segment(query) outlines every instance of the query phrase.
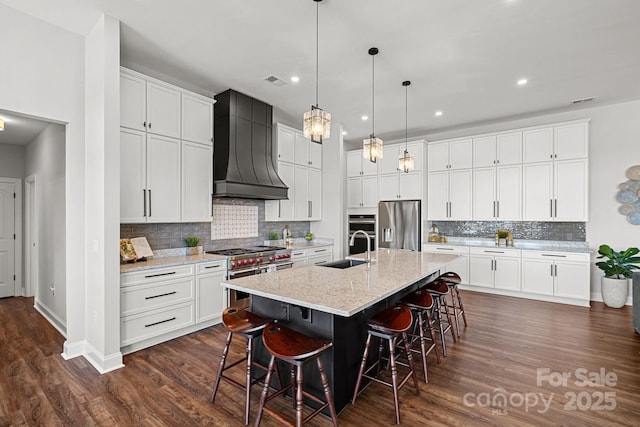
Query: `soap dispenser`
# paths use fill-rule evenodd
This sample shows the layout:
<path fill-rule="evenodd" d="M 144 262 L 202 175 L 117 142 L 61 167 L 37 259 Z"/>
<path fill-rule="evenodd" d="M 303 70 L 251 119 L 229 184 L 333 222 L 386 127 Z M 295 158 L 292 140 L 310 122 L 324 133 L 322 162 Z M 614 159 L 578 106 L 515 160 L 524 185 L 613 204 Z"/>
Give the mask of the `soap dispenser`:
<path fill-rule="evenodd" d="M 437 227 L 436 224 L 432 224 L 431 230 L 428 234 L 428 241 L 431 242 L 440 242 L 439 231 Z"/>

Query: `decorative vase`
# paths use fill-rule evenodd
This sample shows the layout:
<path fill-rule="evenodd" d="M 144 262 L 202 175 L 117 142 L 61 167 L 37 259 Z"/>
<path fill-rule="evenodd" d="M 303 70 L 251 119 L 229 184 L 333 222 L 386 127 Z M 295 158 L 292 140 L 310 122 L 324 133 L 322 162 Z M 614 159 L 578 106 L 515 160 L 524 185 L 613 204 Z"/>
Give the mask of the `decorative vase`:
<path fill-rule="evenodd" d="M 201 244 L 200 246 L 188 247 L 187 248 L 187 255 L 201 255 L 203 252 L 203 247 Z"/>
<path fill-rule="evenodd" d="M 628 295 L 628 280 L 625 278 L 621 279 L 602 277 L 601 282 L 601 292 L 604 303 L 608 306 L 614 308 L 621 308 L 626 304 Z"/>

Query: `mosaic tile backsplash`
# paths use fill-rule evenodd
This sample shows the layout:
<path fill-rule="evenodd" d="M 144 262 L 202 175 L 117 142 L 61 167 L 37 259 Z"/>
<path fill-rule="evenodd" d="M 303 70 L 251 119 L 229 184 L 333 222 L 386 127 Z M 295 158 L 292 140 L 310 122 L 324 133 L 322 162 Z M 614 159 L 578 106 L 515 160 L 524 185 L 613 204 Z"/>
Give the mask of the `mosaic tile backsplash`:
<path fill-rule="evenodd" d="M 211 229 L 211 240 L 218 240 L 236 238 L 251 238 L 259 236 L 258 223 L 259 225 L 258 212 L 258 206 L 227 205 L 219 204 L 213 205 L 213 217 Z"/>
<path fill-rule="evenodd" d="M 147 237 L 152 250 L 178 248 L 185 247 L 184 237 L 195 236 L 200 237 L 204 250 L 261 245 L 268 239 L 269 232 L 277 232 L 281 234 L 285 226 L 288 225 L 293 238 L 303 238 L 310 229 L 309 221 L 299 222 L 264 222 L 264 201 L 243 199 L 213 199 L 214 213 L 218 205 L 232 205 L 232 209 L 243 210 L 247 207 L 257 207 L 257 227 L 258 231 L 256 237 L 230 238 L 212 240 L 212 222 L 194 223 L 167 223 L 145 224 L 120 224 L 120 238 Z"/>
<path fill-rule="evenodd" d="M 506 229 L 512 232 L 514 239 L 535 240 L 579 241 L 586 242 L 586 224 L 581 222 L 524 222 L 520 221 L 516 222 L 504 221 L 500 222 L 494 221 L 436 221 L 435 223 L 440 232 L 449 237 L 493 238 L 497 229 Z M 424 226 L 425 239 L 430 230 L 430 226 Z"/>

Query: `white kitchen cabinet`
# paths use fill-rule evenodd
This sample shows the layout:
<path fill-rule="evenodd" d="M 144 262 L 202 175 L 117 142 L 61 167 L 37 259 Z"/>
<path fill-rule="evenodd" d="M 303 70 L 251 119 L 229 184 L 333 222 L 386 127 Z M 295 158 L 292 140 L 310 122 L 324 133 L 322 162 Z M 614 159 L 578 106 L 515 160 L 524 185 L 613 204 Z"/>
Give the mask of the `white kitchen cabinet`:
<path fill-rule="evenodd" d="M 142 131 L 124 128 L 121 128 L 120 135 L 120 220 L 124 223 L 129 223 L 146 222 L 146 202 L 147 198 L 146 191 L 146 133 Z"/>
<path fill-rule="evenodd" d="M 520 251 L 511 249 L 507 250 L 495 249 L 475 248 L 470 248 L 469 263 L 469 267 L 470 283 L 475 286 L 485 287 L 516 291 L 520 291 L 521 274 L 520 271 L 521 266 Z"/>
<path fill-rule="evenodd" d="M 522 132 L 512 132 L 508 133 L 473 138 L 473 168 L 491 166 L 520 164 L 522 161 Z"/>
<path fill-rule="evenodd" d="M 564 160 L 586 158 L 588 157 L 588 142 L 589 138 L 588 125 L 588 121 L 581 120 L 581 121 L 562 124 L 549 127 L 526 130 L 523 133 L 523 163 L 529 163 L 540 162 L 552 160 Z"/>
<path fill-rule="evenodd" d="M 347 202 L 348 208 L 373 207 L 377 207 L 378 201 L 378 177 L 374 175 L 372 176 L 363 176 L 347 178 Z"/>
<path fill-rule="evenodd" d="M 194 94 L 183 93 L 181 105 L 182 107 L 182 126 L 181 139 L 187 141 L 208 144 L 213 143 L 213 104 L 211 99 Z"/>
<path fill-rule="evenodd" d="M 209 321 L 220 321 L 224 309 L 227 305 L 226 296 L 226 291 L 220 284 L 226 277 L 226 260 L 218 260 L 220 261 L 204 262 L 196 265 L 196 299 L 195 322 L 198 323 Z"/>
<path fill-rule="evenodd" d="M 414 172 L 408 173 L 400 172 L 386 175 L 379 175 L 378 179 L 379 191 L 379 200 L 395 200 L 402 199 L 406 200 L 417 199 L 422 199 L 422 190 L 423 174 L 420 172 Z"/>
<path fill-rule="evenodd" d="M 465 246 L 457 246 L 446 244 L 439 245 L 432 243 L 425 243 L 423 246 L 422 252 L 430 253 L 451 254 L 459 255 L 458 258 L 446 265 L 444 269 L 440 271 L 440 274 L 447 272 L 455 272 L 460 276 L 462 284 L 469 284 L 469 247 Z"/>
<path fill-rule="evenodd" d="M 293 164 L 295 160 L 295 153 L 296 133 L 295 129 L 283 125 L 279 123 L 276 124 L 277 140 L 277 157 L 279 162 L 281 161 Z"/>
<path fill-rule="evenodd" d="M 183 140 L 181 146 L 182 151 L 181 156 L 182 161 L 181 170 L 181 217 L 182 221 L 191 222 L 207 222 L 211 221 L 212 215 L 212 187 L 213 179 L 212 175 L 213 147 L 211 143 L 203 143 L 191 142 Z"/>
<path fill-rule="evenodd" d="M 288 187 L 288 199 L 278 200 L 265 200 L 265 221 L 291 221 L 295 220 L 295 215 L 294 211 L 295 205 L 295 188 L 294 184 L 295 180 L 295 166 L 291 163 L 278 161 L 278 175 L 282 180 L 284 184 Z"/>
<path fill-rule="evenodd" d="M 296 164 L 318 169 L 322 169 L 322 144 L 316 143 L 307 138 L 305 138 L 302 132 L 296 131 L 295 135 L 294 158 L 294 163 Z"/>
<path fill-rule="evenodd" d="M 165 223 L 180 222 L 180 211 L 181 145 L 179 140 L 158 135 L 147 134 L 147 153 L 146 157 L 147 185 L 147 222 Z"/>
<path fill-rule="evenodd" d="M 405 147 L 405 143 L 399 144 L 385 145 L 383 148 L 383 158 L 378 161 L 378 174 L 382 175 L 402 172 L 404 171 L 399 170 L 399 158 L 404 155 Z M 413 171 L 417 172 L 423 170 L 423 152 L 424 141 L 414 141 L 406 144 L 406 148 L 409 153 L 414 159 L 414 166 Z"/>
<path fill-rule="evenodd" d="M 523 165 L 523 219 L 529 221 L 588 221 L 588 159 L 582 159 L 572 160 L 554 161 Z"/>
<path fill-rule="evenodd" d="M 463 139 L 459 140 L 429 143 L 427 147 L 428 156 L 428 172 L 462 169 L 470 169 L 472 166 L 472 139 Z"/>
<path fill-rule="evenodd" d="M 521 213 L 522 173 L 521 165 L 515 165 L 511 166 L 506 166 L 483 168 L 474 168 L 473 185 L 473 216 L 474 220 L 520 220 L 522 217 Z"/>
<path fill-rule="evenodd" d="M 458 170 L 428 173 L 428 200 L 427 207 L 429 220 L 470 220 L 472 217 L 472 169 Z"/>
<path fill-rule="evenodd" d="M 120 75 L 120 125 L 127 128 L 146 131 L 146 79 L 123 70 Z"/>
<path fill-rule="evenodd" d="M 582 253 L 527 251 L 522 252 L 522 277 L 523 291 L 527 292 L 577 300 L 584 305 L 588 305 L 590 298 L 590 254 Z"/>
<path fill-rule="evenodd" d="M 308 265 L 312 266 L 315 265 L 319 265 L 333 261 L 333 245 L 324 245 L 322 246 L 318 246 L 302 249 L 301 248 L 292 250 L 291 255 L 291 259 L 293 263 L 293 267 Z"/>
<path fill-rule="evenodd" d="M 363 150 L 356 150 L 347 152 L 347 177 L 368 176 L 377 175 L 378 171 L 378 163 L 371 162 L 366 158 L 363 157 Z"/>
<path fill-rule="evenodd" d="M 523 131 L 523 163 L 528 163 L 548 161 L 553 158 L 553 127 L 547 127 L 545 128 L 533 129 Z"/>
<path fill-rule="evenodd" d="M 309 208 L 307 220 L 314 221 L 322 220 L 322 174 L 321 170 L 310 167 L 309 170 L 307 190 L 308 194 L 308 204 Z"/>

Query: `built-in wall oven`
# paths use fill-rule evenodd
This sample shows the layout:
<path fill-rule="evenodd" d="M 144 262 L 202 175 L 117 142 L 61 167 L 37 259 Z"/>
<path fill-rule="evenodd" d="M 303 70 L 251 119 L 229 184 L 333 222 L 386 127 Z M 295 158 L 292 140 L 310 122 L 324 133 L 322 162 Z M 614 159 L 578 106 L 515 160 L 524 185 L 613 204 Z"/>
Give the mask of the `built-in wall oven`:
<path fill-rule="evenodd" d="M 226 249 L 207 251 L 209 253 L 220 255 L 228 256 L 227 279 L 231 279 L 269 272 L 292 267 L 293 263 L 291 260 L 291 250 L 283 247 L 257 246 L 255 247 Z M 229 305 L 241 308 L 249 307 L 250 301 L 250 295 L 246 293 L 227 288 L 229 293 L 228 297 Z"/>
<path fill-rule="evenodd" d="M 354 232 L 358 230 L 363 230 L 370 236 L 371 244 L 371 250 L 376 251 L 376 216 L 373 214 L 353 214 L 349 215 L 348 224 L 348 239 L 350 240 Z M 367 251 L 367 240 L 365 236 L 358 232 L 355 237 L 353 246 L 349 246 L 349 255 L 353 255 L 363 253 Z"/>

